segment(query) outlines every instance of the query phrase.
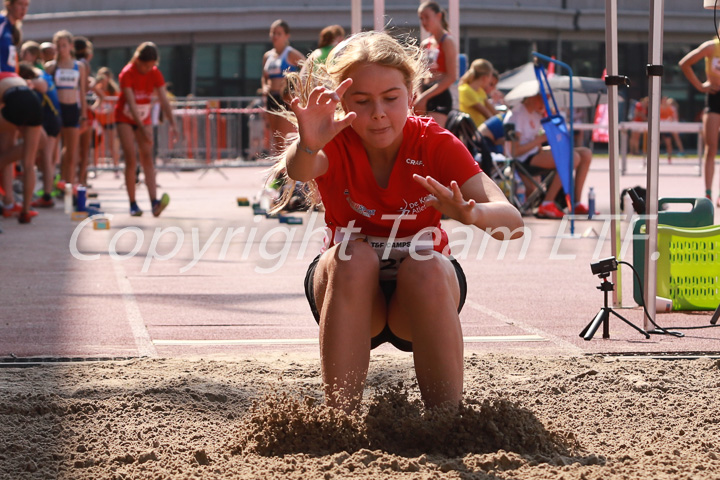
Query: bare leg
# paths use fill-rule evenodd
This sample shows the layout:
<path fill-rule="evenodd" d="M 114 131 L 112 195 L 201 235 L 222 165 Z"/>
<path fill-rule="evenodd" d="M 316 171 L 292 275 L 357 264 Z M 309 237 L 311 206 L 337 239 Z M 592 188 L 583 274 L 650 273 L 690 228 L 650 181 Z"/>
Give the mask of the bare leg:
<path fill-rule="evenodd" d="M 23 205 L 22 212 L 28 212 L 30 209 L 36 180 L 35 169 L 35 163 L 40 140 L 43 133 L 41 125 L 31 127 L 21 127 L 22 135 L 24 139 L 23 162 L 24 171 L 23 172 Z"/>
<path fill-rule="evenodd" d="M 543 147 L 530 161 L 530 165 L 547 170 L 555 170 L 556 168 L 555 162 L 549 147 Z M 544 199 L 546 201 L 554 201 L 561 188 L 561 182 L 558 174 L 555 176 L 549 186 Z"/>
<path fill-rule="evenodd" d="M 135 131 L 135 138 L 137 142 L 140 162 L 145 176 L 145 181 L 151 201 L 157 199 L 156 174 L 153 163 L 153 159 L 152 155 L 153 151 L 153 134 L 151 125 L 147 125 L 143 127 L 145 134 L 144 136 L 139 129 Z"/>
<path fill-rule="evenodd" d="M 2 167 L 2 188 L 5 193 L 3 197 L 3 204 L 5 205 L 14 204 L 14 197 L 12 187 L 13 176 L 14 172 L 13 170 L 12 163 Z"/>
<path fill-rule="evenodd" d="M 630 153 L 633 155 L 639 155 L 640 153 L 639 140 L 640 142 L 640 131 L 631 131 L 630 136 L 629 145 Z"/>
<path fill-rule="evenodd" d="M 86 127 L 79 136 L 79 165 L 78 180 L 80 184 L 87 185 L 87 175 L 89 163 L 91 135 L 93 134 L 93 129 L 89 127 Z"/>
<path fill-rule="evenodd" d="M 575 176 L 575 202 L 581 202 L 582 192 L 589 170 L 592 160 L 592 151 L 586 147 L 578 147 L 574 149 L 574 166 L 576 171 Z"/>
<path fill-rule="evenodd" d="M 360 403 L 369 365 L 371 338 L 382 330 L 385 321 L 386 309 L 384 298 L 378 286 L 379 270 L 379 261 L 374 251 L 365 243 L 349 241 L 344 252 L 350 259 L 342 260 L 340 256 L 343 248 L 341 244 L 327 251 L 319 261 L 314 278 L 316 303 L 320 314 L 320 342 L 321 364 L 326 402 L 331 406 L 351 413 Z"/>
<path fill-rule="evenodd" d="M 131 125 L 119 122 L 116 126 L 121 145 L 123 150 L 125 161 L 125 182 L 129 200 L 131 203 L 136 201 L 135 194 L 136 180 L 135 173 L 137 161 L 135 141 L 135 136 Z"/>
<path fill-rule="evenodd" d="M 705 186 L 706 191 L 711 191 L 715 165 L 715 159 L 718 147 L 718 131 L 720 128 L 720 114 L 712 113 L 705 113 L 703 116 L 703 127 L 705 142 L 704 162 Z"/>
<path fill-rule="evenodd" d="M 54 137 L 45 135 L 45 142 L 42 148 L 42 152 L 40 158 L 41 166 L 43 173 L 43 188 L 46 194 L 50 194 L 54 188 L 54 161 L 56 149 L 57 149 L 58 137 Z"/>
<path fill-rule="evenodd" d="M 3 200 L 4 205 L 14 204 L 14 197 L 12 187 L 14 172 L 12 165 L 13 161 L 20 160 L 17 157 L 16 159 L 4 164 L 0 166 L 2 170 L 2 188 L 5 193 Z M 16 134 L 16 130 L 14 128 L 7 130 L 3 130 L 0 134 L 0 151 L 6 152 L 14 148 Z"/>
<path fill-rule="evenodd" d="M 424 260 L 407 257 L 400 266 L 397 279 L 397 290 L 390 305 L 389 324 L 394 333 L 402 338 L 412 340 L 414 361 L 419 387 L 426 406 L 430 408 L 446 404 L 458 405 L 462 398 L 463 382 L 463 345 L 462 332 L 457 310 L 460 298 L 460 291 L 454 267 L 448 259 L 435 252 L 430 258 Z"/>
<path fill-rule="evenodd" d="M 75 127 L 63 127 L 61 131 L 62 138 L 64 149 L 64 153 L 62 161 L 62 175 L 64 180 L 72 184 L 76 183 L 77 177 L 77 163 L 79 136 L 79 128 Z"/>
<path fill-rule="evenodd" d="M 109 149 L 115 171 L 115 177 L 118 178 L 119 176 L 119 153 L 116 139 L 115 130 L 114 128 L 106 128 L 104 132 L 106 144 Z"/>

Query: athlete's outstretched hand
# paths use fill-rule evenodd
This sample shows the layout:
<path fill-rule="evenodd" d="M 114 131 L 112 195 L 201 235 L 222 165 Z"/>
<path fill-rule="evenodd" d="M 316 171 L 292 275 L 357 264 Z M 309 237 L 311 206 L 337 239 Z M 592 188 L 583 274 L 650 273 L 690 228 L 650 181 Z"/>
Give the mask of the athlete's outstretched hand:
<path fill-rule="evenodd" d="M 476 203 L 475 199 L 465 200 L 456 181 L 452 181 L 449 188 L 445 186 L 429 175 L 425 177 L 415 174 L 412 177 L 427 190 L 431 195 L 425 198 L 425 203 L 430 206 L 433 207 L 445 215 L 468 225 L 474 224 L 477 219 Z"/>
<path fill-rule="evenodd" d="M 336 106 L 340 102 L 343 95 L 352 83 L 352 79 L 346 79 L 334 91 L 323 87 L 317 87 L 311 92 L 306 107 L 301 107 L 298 98 L 293 99 L 290 106 L 298 121 L 298 132 L 301 145 L 313 151 L 319 150 L 330 141 L 338 133 L 351 124 L 357 115 L 355 112 L 346 113 L 343 118 L 338 120 L 335 119 Z"/>

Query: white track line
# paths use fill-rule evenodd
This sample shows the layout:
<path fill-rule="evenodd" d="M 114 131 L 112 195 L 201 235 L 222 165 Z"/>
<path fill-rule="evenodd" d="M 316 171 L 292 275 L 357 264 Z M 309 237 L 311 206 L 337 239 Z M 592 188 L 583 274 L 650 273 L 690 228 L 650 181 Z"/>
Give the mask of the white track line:
<path fill-rule="evenodd" d="M 470 300 L 466 300 L 464 304 L 480 312 L 503 322 L 517 327 L 529 333 L 543 338 L 559 347 L 568 354 L 575 355 L 581 355 L 585 353 L 582 349 L 567 341 L 519 321 L 508 317 L 502 314 Z"/>
<path fill-rule="evenodd" d="M 125 270 L 120 261 L 111 259 L 119 289 L 124 303 L 128 321 L 130 327 L 140 356 L 153 357 L 157 357 L 158 355 L 141 314 L 129 280 L 127 278 Z"/>
<path fill-rule="evenodd" d="M 305 339 L 223 339 L 203 340 L 185 339 L 171 340 L 157 339 L 152 342 L 158 346 L 203 346 L 236 345 L 318 345 L 318 338 L 307 338 Z M 509 342 L 529 342 L 548 341 L 544 337 L 537 335 L 512 335 L 508 336 L 476 336 L 464 337 L 464 343 L 470 343 Z"/>

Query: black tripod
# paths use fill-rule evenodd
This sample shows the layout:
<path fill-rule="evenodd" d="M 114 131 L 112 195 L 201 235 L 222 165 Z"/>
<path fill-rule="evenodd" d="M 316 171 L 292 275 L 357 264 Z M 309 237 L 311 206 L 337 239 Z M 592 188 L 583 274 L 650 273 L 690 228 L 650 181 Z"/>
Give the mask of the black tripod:
<path fill-rule="evenodd" d="M 602 322 L 603 326 L 603 339 L 609 338 L 609 318 L 611 313 L 623 321 L 642 334 L 649 340 L 650 334 L 632 323 L 608 306 L 608 292 L 613 291 L 614 287 L 613 283 L 606 279 L 611 274 L 609 272 L 599 274 L 599 277 L 604 281 L 596 288 L 604 292 L 604 307 L 598 312 L 594 318 L 581 332 L 579 336 L 587 341 L 591 340 Z"/>

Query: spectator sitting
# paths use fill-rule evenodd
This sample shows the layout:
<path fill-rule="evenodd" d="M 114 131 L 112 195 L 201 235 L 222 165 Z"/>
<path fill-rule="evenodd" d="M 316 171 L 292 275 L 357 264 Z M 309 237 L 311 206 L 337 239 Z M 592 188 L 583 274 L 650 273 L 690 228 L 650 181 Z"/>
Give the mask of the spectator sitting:
<path fill-rule="evenodd" d="M 497 113 L 487 93 L 490 90 L 493 79 L 493 65 L 488 61 L 484 59 L 476 59 L 471 64 L 471 66 L 465 74 L 461 77 L 458 88 L 459 98 L 459 109 L 463 112 L 469 114 L 477 126 L 481 125 L 484 121 Z"/>
<path fill-rule="evenodd" d="M 547 141 L 546 134 L 541 131 L 541 121 L 545 114 L 545 107 L 541 94 L 526 98 L 506 115 L 504 122 L 507 132 L 508 141 L 511 145 L 510 152 L 514 158 L 535 169 L 551 170 L 555 169 L 555 162 L 550 146 L 544 146 Z M 575 214 L 587 214 L 589 211 L 587 206 L 579 202 L 582 195 L 582 190 L 592 159 L 592 153 L 587 147 L 575 147 L 573 158 L 575 172 Z M 556 175 L 549 187 L 543 202 L 538 209 L 537 216 L 541 218 L 563 218 L 563 213 L 557 206 L 554 201 L 561 188 L 560 178 Z"/>

